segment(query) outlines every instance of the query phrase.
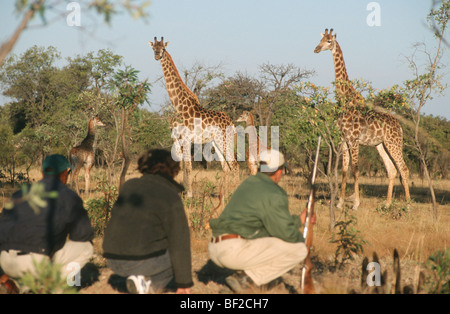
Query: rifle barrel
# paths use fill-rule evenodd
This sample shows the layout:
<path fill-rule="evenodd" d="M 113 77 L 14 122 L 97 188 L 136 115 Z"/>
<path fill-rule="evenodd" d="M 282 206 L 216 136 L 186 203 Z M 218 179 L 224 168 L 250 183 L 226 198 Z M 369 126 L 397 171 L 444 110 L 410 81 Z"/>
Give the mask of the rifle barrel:
<path fill-rule="evenodd" d="M 305 240 L 307 236 L 309 224 L 311 213 L 311 207 L 314 195 L 314 188 L 317 170 L 318 164 L 318 160 L 320 149 L 321 140 L 321 136 L 319 136 L 317 141 L 317 145 L 314 164 L 313 169 L 311 181 L 311 189 L 308 201 L 307 208 L 307 212 L 303 236 Z"/>

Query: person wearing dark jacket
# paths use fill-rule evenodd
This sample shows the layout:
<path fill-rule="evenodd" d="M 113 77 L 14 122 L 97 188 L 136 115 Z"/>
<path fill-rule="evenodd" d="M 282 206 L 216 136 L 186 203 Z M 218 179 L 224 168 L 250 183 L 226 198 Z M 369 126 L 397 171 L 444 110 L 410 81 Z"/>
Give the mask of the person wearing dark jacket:
<path fill-rule="evenodd" d="M 138 161 L 138 169 L 143 175 L 139 178 L 131 179 L 125 182 L 121 188 L 118 198 L 111 211 L 111 218 L 106 228 L 103 245 L 104 255 L 110 268 L 117 274 L 127 278 L 126 283 L 129 293 L 149 293 L 165 289 L 169 283 L 173 282 L 177 289 L 177 293 L 190 293 L 189 287 L 193 286 L 191 264 L 190 233 L 182 201 L 179 194 L 185 189 L 174 180 L 180 169 L 179 163 L 173 160 L 169 151 L 156 149 L 145 151 Z"/>
<path fill-rule="evenodd" d="M 65 185 L 71 166 L 64 156 L 56 154 L 47 157 L 42 164 L 43 179 L 30 185 L 23 186 L 21 190 L 13 194 L 10 202 L 6 203 L 4 208 L 0 215 L 0 267 L 7 276 L 14 278 L 22 278 L 28 271 L 36 275 L 35 263 L 40 263 L 45 259 L 50 260 L 54 263 L 61 265 L 61 274 L 63 278 L 73 273 L 75 265 L 70 263 L 77 263 L 77 268 L 81 269 L 93 255 L 93 246 L 91 241 L 94 235 L 90 220 L 80 197 L 73 191 Z"/>

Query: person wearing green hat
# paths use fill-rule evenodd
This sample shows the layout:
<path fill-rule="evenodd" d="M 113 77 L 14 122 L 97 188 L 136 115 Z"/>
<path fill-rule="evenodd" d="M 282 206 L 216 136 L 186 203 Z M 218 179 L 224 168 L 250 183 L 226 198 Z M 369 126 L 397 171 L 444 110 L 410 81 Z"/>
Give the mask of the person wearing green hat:
<path fill-rule="evenodd" d="M 283 171 L 286 166 L 283 154 L 275 149 L 270 149 L 260 153 L 259 161 L 260 165 L 258 174 L 249 176 L 236 190 L 219 218 L 209 220 L 212 233 L 212 237 L 208 247 L 210 258 L 217 266 L 238 271 L 224 280 L 234 292 L 240 293 L 245 292 L 245 288 L 255 284 L 259 286 L 268 285 L 304 260 L 307 255 L 307 249 L 302 234 L 299 229 L 306 219 L 306 210 L 300 215 L 291 215 L 289 211 L 288 196 L 284 189 L 278 185 L 283 175 Z M 314 215 L 311 222 L 315 222 Z"/>
<path fill-rule="evenodd" d="M 55 153 L 45 158 L 42 165 L 43 179 L 32 184 L 25 185 L 11 197 L 11 201 L 6 203 L 4 208 L 0 215 L 0 271 L 12 278 L 17 279 L 22 277 L 29 272 L 36 274 L 35 264 L 40 263 L 45 259 L 61 266 L 61 274 L 63 278 L 74 274 L 74 269 L 80 270 L 89 260 L 93 254 L 93 248 L 92 241 L 94 234 L 87 212 L 84 208 L 82 199 L 72 190 L 66 186 L 68 176 L 72 167 L 65 157 Z"/>

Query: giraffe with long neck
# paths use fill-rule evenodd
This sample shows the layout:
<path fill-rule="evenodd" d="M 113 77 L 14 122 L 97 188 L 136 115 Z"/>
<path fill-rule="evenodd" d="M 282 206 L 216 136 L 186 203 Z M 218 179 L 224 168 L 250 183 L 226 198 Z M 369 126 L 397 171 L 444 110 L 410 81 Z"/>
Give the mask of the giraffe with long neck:
<path fill-rule="evenodd" d="M 235 129 L 233 122 L 228 115 L 224 112 L 209 110 L 201 106 L 197 96 L 188 88 L 181 78 L 171 56 L 166 49 L 169 43 L 164 41 L 163 37 L 159 42 L 155 36 L 154 42 L 149 41 L 149 45 L 153 48 L 155 59 L 160 61 L 164 75 L 167 91 L 171 102 L 177 115 L 177 119 L 172 121 L 172 135 L 173 129 L 181 126 L 186 127 L 180 132 L 186 131 L 190 134 L 189 143 L 181 141 L 175 141 L 175 150 L 180 151 L 182 146 L 190 145 L 192 143 L 212 143 L 218 156 L 226 176 L 231 171 L 239 173 L 239 166 L 234 157 L 234 150 L 228 149 L 227 142 L 234 141 Z M 186 193 L 188 197 L 192 196 L 192 183 L 190 178 L 192 170 L 192 163 L 190 157 L 190 150 L 183 149 L 184 175 L 184 183 L 186 187 Z M 187 137 L 180 134 L 182 139 Z"/>
<path fill-rule="evenodd" d="M 74 168 L 72 177 L 71 178 L 71 182 L 75 181 L 76 190 L 78 194 L 79 192 L 78 173 L 84 165 L 85 173 L 85 193 L 89 193 L 90 177 L 90 171 L 94 164 L 95 158 L 95 150 L 94 145 L 96 134 L 97 126 L 104 126 L 103 122 L 97 117 L 89 119 L 88 126 L 88 131 L 87 135 L 82 142 L 78 145 L 72 148 L 69 153 L 69 161 Z"/>
<path fill-rule="evenodd" d="M 404 160 L 402 152 L 403 146 L 403 132 L 400 123 L 392 115 L 362 108 L 364 104 L 364 99 L 361 94 L 357 92 L 349 80 L 341 48 L 336 40 L 336 35 L 326 29 L 319 44 L 315 49 L 315 53 L 328 50 L 332 52 L 335 70 L 335 86 L 338 103 L 342 106 L 342 113 L 338 123 L 343 141 L 343 155 L 342 178 L 340 197 L 337 207 L 342 209 L 344 202 L 348 168 L 351 156 L 354 181 L 354 200 L 353 209 L 357 209 L 360 203 L 359 190 L 359 170 L 358 166 L 359 152 L 359 145 L 375 146 L 385 165 L 387 171 L 389 182 L 386 202 L 386 206 L 391 206 L 394 182 L 398 169 L 404 189 L 406 201 L 410 200 L 408 181 L 409 177 L 409 170 Z"/>
<path fill-rule="evenodd" d="M 246 132 L 249 136 L 249 146 L 246 152 L 246 163 L 251 175 L 256 175 L 258 170 L 258 164 L 260 153 L 271 148 L 265 146 L 262 142 L 257 134 L 255 125 L 254 118 L 251 112 L 247 111 L 243 111 L 243 113 L 237 118 L 236 122 L 246 122 Z"/>

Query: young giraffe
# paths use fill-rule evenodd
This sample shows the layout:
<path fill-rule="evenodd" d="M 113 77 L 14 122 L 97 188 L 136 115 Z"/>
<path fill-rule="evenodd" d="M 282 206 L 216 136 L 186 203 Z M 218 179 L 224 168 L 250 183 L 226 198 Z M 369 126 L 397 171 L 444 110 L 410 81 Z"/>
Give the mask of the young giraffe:
<path fill-rule="evenodd" d="M 185 84 L 182 80 L 170 54 L 166 50 L 169 42 L 164 43 L 163 36 L 159 42 L 155 36 L 154 42 L 148 41 L 149 45 L 153 48 L 155 59 L 160 61 L 165 79 L 166 87 L 171 102 L 178 117 L 172 121 L 172 129 L 181 125 L 190 130 L 191 137 L 187 143 L 176 141 L 174 148 L 180 152 L 181 146 L 189 148 L 191 143 L 200 143 L 204 144 L 212 142 L 216 149 L 216 154 L 222 155 L 221 162 L 222 168 L 227 177 L 229 171 L 238 172 L 240 167 L 234 157 L 234 152 L 227 152 L 227 140 L 234 140 L 235 131 L 235 127 L 231 119 L 223 112 L 208 110 L 201 106 L 197 97 Z M 185 164 L 184 177 L 184 182 L 186 186 L 186 193 L 188 197 L 192 197 L 192 183 L 190 177 L 192 169 L 192 164 L 189 151 L 184 153 L 183 160 Z M 195 120 L 202 122 L 197 125 Z M 181 136 L 182 140 L 187 138 L 185 136 Z M 227 128 L 228 132 L 233 134 L 227 134 Z"/>
<path fill-rule="evenodd" d="M 261 152 L 262 152 L 271 148 L 263 145 L 256 131 L 253 115 L 248 111 L 244 111 L 238 118 L 235 122 L 246 122 L 246 130 L 249 135 L 249 146 L 246 152 L 246 163 L 251 175 L 257 175 L 259 157 Z"/>
<path fill-rule="evenodd" d="M 384 162 L 387 172 L 389 180 L 388 190 L 386 202 L 386 206 L 390 206 L 392 201 L 392 196 L 394 181 L 397 173 L 396 166 L 400 173 L 406 200 L 410 201 L 409 185 L 408 187 L 409 170 L 406 165 L 402 155 L 403 141 L 403 133 L 400 123 L 392 115 L 363 108 L 364 104 L 364 99 L 354 88 L 349 80 L 344 61 L 342 51 L 336 39 L 336 34 L 332 35 L 333 28 L 330 32 L 326 29 L 319 44 L 314 51 L 316 53 L 327 50 L 331 50 L 334 59 L 336 92 L 338 101 L 343 107 L 343 112 L 338 122 L 343 139 L 343 172 L 340 199 L 337 207 L 342 208 L 344 203 L 347 174 L 349 163 L 349 149 L 351 154 L 355 193 L 353 209 L 357 209 L 360 203 L 359 194 L 359 172 L 358 165 L 359 145 L 376 146 L 377 150 Z"/>
<path fill-rule="evenodd" d="M 85 173 L 85 193 L 89 193 L 90 176 L 90 172 L 95 160 L 95 156 L 94 143 L 96 134 L 96 130 L 97 126 L 104 126 L 103 122 L 97 117 L 89 119 L 88 127 L 88 131 L 87 135 L 83 141 L 79 145 L 72 148 L 69 153 L 69 161 L 74 168 L 73 173 L 71 178 L 71 182 L 75 181 L 76 190 L 79 194 L 78 173 L 84 165 Z"/>

